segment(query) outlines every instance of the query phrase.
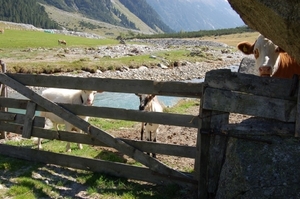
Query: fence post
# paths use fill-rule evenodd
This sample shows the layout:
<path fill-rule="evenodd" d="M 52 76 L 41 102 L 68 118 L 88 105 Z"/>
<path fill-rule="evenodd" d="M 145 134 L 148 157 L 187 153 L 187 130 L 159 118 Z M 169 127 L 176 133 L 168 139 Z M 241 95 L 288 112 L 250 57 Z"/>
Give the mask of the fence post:
<path fill-rule="evenodd" d="M 227 143 L 228 137 L 222 135 L 220 130 L 222 125 L 224 124 L 228 124 L 229 118 L 229 113 L 227 112 L 212 111 L 211 122 L 211 128 L 216 135 L 211 135 L 210 138 L 209 160 L 208 175 L 208 190 L 209 198 L 215 198 L 216 193 L 218 188 L 219 181 L 222 167 L 225 159 Z"/>
<path fill-rule="evenodd" d="M 0 93 L 1 97 L 7 97 L 7 89 L 6 85 L 5 85 L 1 83 L 0 84 L 0 89 L 1 87 Z M 1 71 L 2 73 L 6 73 L 6 64 L 1 60 L 0 59 Z M 5 131 L 0 131 L 0 138 L 3 139 L 7 139 L 7 132 Z M 0 111 L 8 112 L 6 111 L 8 111 L 6 107 L 0 107 Z"/>
<path fill-rule="evenodd" d="M 295 135 L 293 136 L 297 137 L 300 137 L 300 132 L 299 134 L 300 130 L 300 83 L 299 81 L 297 86 L 298 86 L 297 100 L 296 113 L 295 129 Z"/>
<path fill-rule="evenodd" d="M 208 175 L 207 177 L 208 171 L 209 153 L 210 141 L 209 134 L 202 134 L 203 129 L 208 129 L 210 128 L 210 124 L 212 112 L 203 108 L 203 100 L 204 102 L 203 96 L 200 102 L 199 115 L 199 124 L 197 137 L 196 150 L 196 154 L 194 167 L 196 178 L 198 182 L 197 193 L 197 197 L 200 199 L 204 199 L 208 198 L 208 193 L 207 189 L 208 183 L 207 178 L 208 180 Z M 205 90 L 207 86 L 204 84 L 202 89 L 202 93 L 204 97 Z"/>
<path fill-rule="evenodd" d="M 199 113 L 200 118 L 198 130 L 197 140 L 196 147 L 195 168 L 194 168 L 197 181 L 198 181 L 198 199 L 214 198 L 218 187 L 218 184 L 226 150 L 227 138 L 226 136 L 218 135 L 219 136 L 214 135 L 214 131 L 219 131 L 220 127 L 224 124 L 228 124 L 229 118 L 229 113 L 205 109 L 203 107 L 205 100 L 210 100 L 205 98 L 205 90 L 208 86 L 204 84 L 202 92 L 202 96 Z"/>
<path fill-rule="evenodd" d="M 203 110 L 203 108 L 200 114 L 200 119 L 198 131 L 196 147 L 195 168 L 195 172 L 198 183 L 198 198 L 200 199 L 204 199 L 208 198 L 208 190 L 207 192 L 208 180 L 207 182 L 208 176 L 207 177 L 208 172 L 209 152 L 210 145 L 210 141 L 209 134 L 203 134 L 200 132 L 204 129 L 209 129 L 210 125 L 210 119 L 211 111 Z"/>
<path fill-rule="evenodd" d="M 31 133 L 33 126 L 32 128 L 34 118 L 35 116 L 35 112 L 36 104 L 34 102 L 30 101 L 29 101 L 27 105 L 26 113 L 25 115 L 24 124 L 22 132 L 22 136 L 23 138 L 27 138 L 30 139 L 31 137 Z"/>

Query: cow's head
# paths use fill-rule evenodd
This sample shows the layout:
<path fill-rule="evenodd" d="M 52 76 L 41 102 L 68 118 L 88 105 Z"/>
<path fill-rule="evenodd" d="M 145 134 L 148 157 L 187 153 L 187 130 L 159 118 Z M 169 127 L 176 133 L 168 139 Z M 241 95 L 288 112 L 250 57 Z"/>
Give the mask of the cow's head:
<path fill-rule="evenodd" d="M 270 40 L 264 37 L 263 35 L 259 35 L 259 36 L 256 41 L 252 44 L 248 42 L 240 42 L 237 47 L 240 50 L 245 54 L 247 55 L 254 54 L 255 60 L 255 68 L 256 66 L 257 75 L 262 76 L 271 76 L 277 70 L 278 64 L 277 62 L 278 58 L 280 52 L 284 52 L 283 50 L 276 45 Z"/>
<path fill-rule="evenodd" d="M 154 99 L 155 95 L 153 94 L 135 94 L 139 97 L 140 101 L 139 110 L 144 110 L 149 111 L 149 107 L 148 106 L 152 99 Z"/>

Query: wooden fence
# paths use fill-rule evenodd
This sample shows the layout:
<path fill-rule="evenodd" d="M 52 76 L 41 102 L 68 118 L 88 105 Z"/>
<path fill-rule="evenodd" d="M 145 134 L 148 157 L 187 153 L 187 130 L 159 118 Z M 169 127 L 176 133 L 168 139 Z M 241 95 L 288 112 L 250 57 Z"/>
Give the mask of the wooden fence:
<path fill-rule="evenodd" d="M 88 169 L 92 171 L 102 172 L 116 176 L 162 184 L 167 183 L 196 186 L 198 190 L 198 198 L 207 198 L 216 192 L 226 148 L 227 136 L 235 136 L 236 131 L 247 133 L 248 128 L 229 123 L 229 113 L 239 113 L 273 119 L 289 123 L 286 128 L 287 131 L 299 132 L 297 114 L 300 110 L 297 104 L 298 93 L 298 82 L 293 80 L 269 78 L 262 78 L 247 74 L 234 73 L 229 70 L 217 70 L 208 72 L 203 83 L 167 82 L 158 82 L 146 80 L 127 80 L 96 78 L 86 78 L 20 74 L 0 74 L 0 82 L 12 88 L 31 100 L 21 100 L 5 98 L 0 99 L 0 107 L 27 109 L 25 115 L 1 112 L 0 117 L 1 122 L 0 131 L 7 131 L 22 134 L 24 138 L 36 137 L 103 146 L 108 146 L 116 149 L 146 166 L 142 167 L 132 166 L 124 164 L 72 156 L 1 144 L 0 153 L 9 156 L 81 169 Z M 151 93 L 160 95 L 202 98 L 198 116 L 177 114 L 144 112 L 123 109 L 63 104 L 58 105 L 43 98 L 25 86 L 51 87 L 107 91 L 129 93 Z M 150 122 L 162 124 L 198 128 L 197 143 L 196 147 L 163 144 L 115 138 L 102 130 L 81 119 L 74 114 L 86 115 L 91 117 L 108 118 L 144 122 Z M 50 111 L 60 116 L 85 132 L 87 134 L 75 134 L 70 132 L 46 130 L 42 128 L 44 124 L 44 119 L 33 115 L 38 110 Z M 144 153 L 144 151 L 175 156 L 195 158 L 195 176 L 172 169 Z"/>
<path fill-rule="evenodd" d="M 198 182 L 191 174 L 178 171 L 169 167 L 148 155 L 143 151 L 191 158 L 195 158 L 197 148 L 189 146 L 169 145 L 161 143 L 153 143 L 116 138 L 76 116 L 78 114 L 94 117 L 155 123 L 198 128 L 198 116 L 163 113 L 143 112 L 136 110 L 132 110 L 102 107 L 62 104 L 58 105 L 42 97 L 26 86 L 67 88 L 74 89 L 96 90 L 127 93 L 152 93 L 160 95 L 181 96 L 193 97 L 200 98 L 202 89 L 201 84 L 177 82 L 163 82 L 93 78 L 87 78 L 39 75 L 19 74 L 8 74 L 2 73 L 0 76 L 0 82 L 10 87 L 30 100 L 26 100 L 5 98 L 0 98 L 0 106 L 10 108 L 26 109 L 26 113 L 22 115 L 13 113 L 1 112 L 0 117 L 2 122 L 0 126 L 0 131 L 7 131 L 21 134 L 25 138 L 30 138 L 31 136 L 94 145 L 111 147 L 143 164 L 149 168 L 133 166 L 105 161 L 69 156 L 31 149 L 27 149 L 5 145 L 0 145 L 0 153 L 9 156 L 55 164 L 70 167 L 82 169 L 88 168 L 93 171 L 97 171 L 121 177 L 151 182 L 159 184 L 174 183 L 185 185 L 189 184 L 194 186 Z M 78 134 L 70 132 L 47 130 L 40 127 L 44 126 L 44 119 L 35 115 L 35 111 L 49 111 L 54 113 L 85 132 L 87 134 Z"/>

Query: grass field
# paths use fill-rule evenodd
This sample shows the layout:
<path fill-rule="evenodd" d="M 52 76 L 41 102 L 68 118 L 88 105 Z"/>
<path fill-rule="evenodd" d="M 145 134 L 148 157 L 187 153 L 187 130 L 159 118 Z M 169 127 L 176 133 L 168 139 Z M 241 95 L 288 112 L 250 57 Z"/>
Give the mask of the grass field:
<path fill-rule="evenodd" d="M 204 40 L 208 40 L 224 43 L 230 46 L 236 47 L 239 42 L 243 41 L 247 41 L 252 42 L 254 43 L 259 34 L 258 32 L 252 32 L 248 33 L 235 34 L 227 35 L 223 35 L 215 37 L 215 36 L 206 37 L 200 38 Z"/>
<path fill-rule="evenodd" d="M 67 40 L 67 46 L 78 47 L 95 47 L 101 45 L 113 45 L 118 43 L 118 40 L 108 39 L 91 39 L 82 37 L 48 33 L 40 31 L 18 30 L 14 30 L 6 29 L 4 34 L 0 34 L 0 47 L 2 50 L 11 49 L 37 48 L 58 48 L 58 40 Z"/>

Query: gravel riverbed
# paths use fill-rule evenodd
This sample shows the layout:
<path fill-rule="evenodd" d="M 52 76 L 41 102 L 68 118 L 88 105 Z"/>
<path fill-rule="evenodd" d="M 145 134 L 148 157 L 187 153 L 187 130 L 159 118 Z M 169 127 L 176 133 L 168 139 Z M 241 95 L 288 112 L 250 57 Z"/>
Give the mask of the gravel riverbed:
<path fill-rule="evenodd" d="M 99 70 L 95 73 L 91 73 L 82 71 L 79 73 L 65 73 L 62 75 L 71 76 L 79 76 L 84 77 L 88 76 L 92 77 L 126 79 L 140 79 L 160 81 L 179 81 L 204 78 L 206 72 L 212 70 L 226 68 L 233 66 L 238 66 L 243 57 L 242 53 L 238 52 L 234 48 L 221 43 L 211 41 L 176 39 L 154 39 L 149 40 L 132 40 L 141 44 L 133 44 L 119 45 L 112 47 L 102 47 L 88 53 L 95 57 L 95 52 L 98 56 L 105 57 L 105 56 L 112 57 L 131 56 L 135 54 L 150 54 L 159 51 L 169 51 L 172 45 L 172 49 L 180 49 L 184 47 L 192 52 L 199 52 L 199 48 L 208 55 L 213 56 L 215 60 L 209 60 L 201 62 L 196 62 L 192 63 L 187 60 L 180 60 L 174 65 L 170 66 L 167 60 L 163 58 L 159 58 L 155 56 L 151 56 L 155 59 L 160 59 L 162 63 L 157 66 L 151 67 L 141 65 L 139 68 L 132 69 L 127 66 L 123 66 L 119 70 L 113 71 L 105 71 L 103 72 Z M 99 51 L 102 53 L 98 55 Z"/>

